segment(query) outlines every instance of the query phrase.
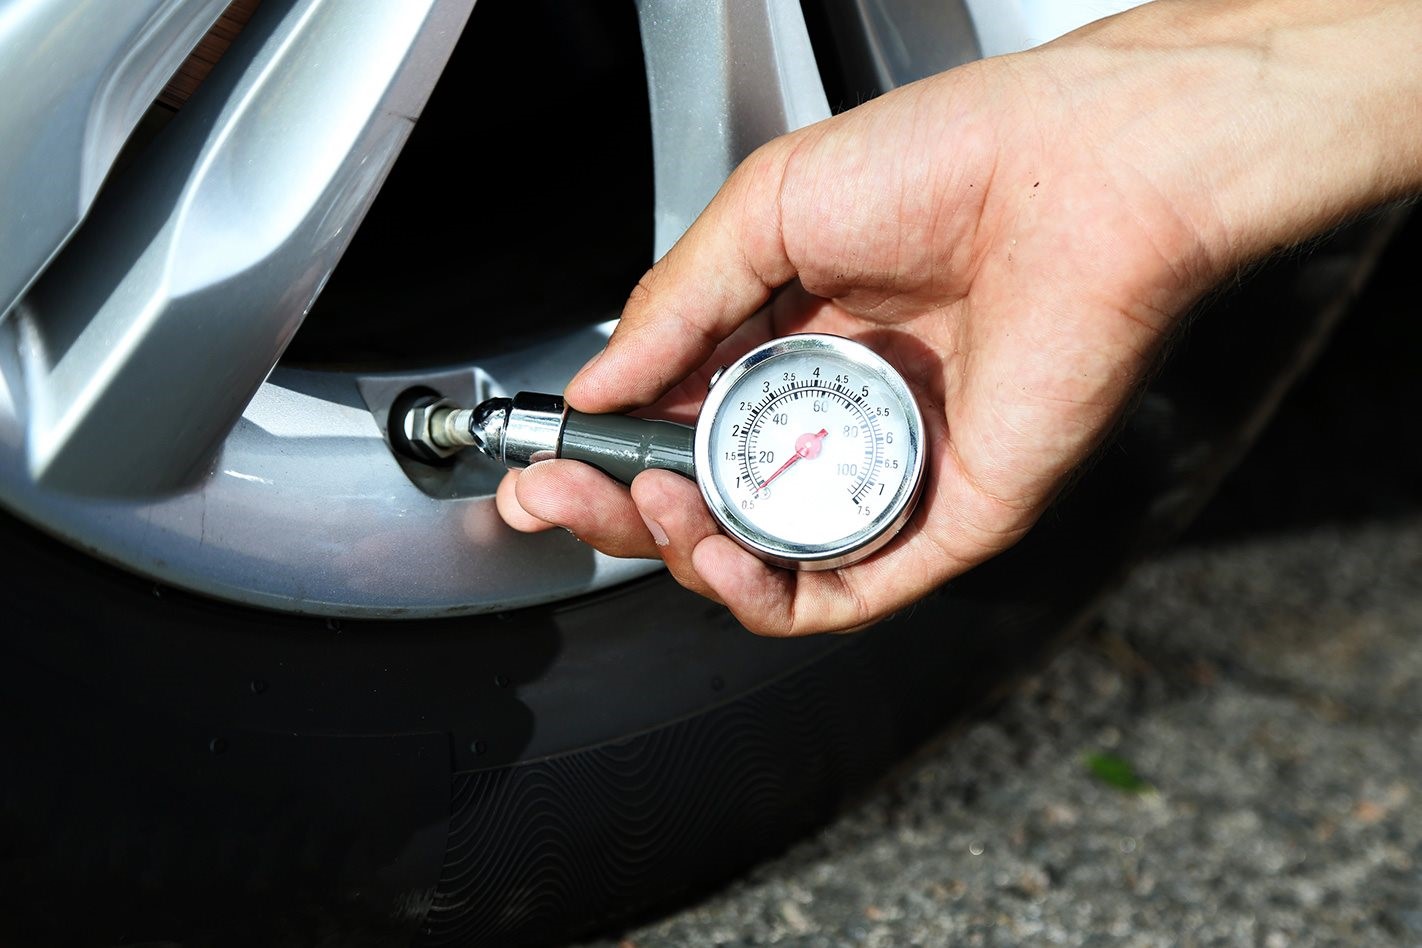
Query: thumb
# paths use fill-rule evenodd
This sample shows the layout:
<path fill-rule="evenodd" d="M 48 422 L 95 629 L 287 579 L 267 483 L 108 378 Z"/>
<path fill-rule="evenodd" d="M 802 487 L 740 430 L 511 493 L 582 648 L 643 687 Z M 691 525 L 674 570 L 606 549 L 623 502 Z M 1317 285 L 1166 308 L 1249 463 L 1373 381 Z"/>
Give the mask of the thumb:
<path fill-rule="evenodd" d="M 578 373 L 564 391 L 569 403 L 586 412 L 622 411 L 652 403 L 702 365 L 727 336 L 766 303 L 773 289 L 793 279 L 796 270 L 787 257 L 781 233 L 780 195 L 792 138 L 786 137 L 770 142 L 752 154 L 735 170 L 700 216 L 670 250 L 641 279 L 627 301 L 619 323 L 604 351 Z"/>

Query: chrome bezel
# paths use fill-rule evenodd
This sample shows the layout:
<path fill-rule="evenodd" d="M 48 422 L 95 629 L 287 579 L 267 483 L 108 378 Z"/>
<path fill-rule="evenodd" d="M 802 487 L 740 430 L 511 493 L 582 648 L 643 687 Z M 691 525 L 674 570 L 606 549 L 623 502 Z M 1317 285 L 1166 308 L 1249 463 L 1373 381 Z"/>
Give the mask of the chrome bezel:
<path fill-rule="evenodd" d="M 748 550 L 777 565 L 800 570 L 821 570 L 838 568 L 862 560 L 887 544 L 913 514 L 921 489 L 925 464 L 923 417 L 903 377 L 879 355 L 861 343 L 843 337 L 826 334 L 800 334 L 775 339 L 752 350 L 718 374 L 699 413 L 694 440 L 694 455 L 698 487 L 709 509 L 726 534 Z M 867 373 L 886 386 L 907 415 L 909 469 L 889 503 L 864 529 L 848 537 L 828 544 L 795 544 L 770 535 L 742 517 L 739 508 L 724 495 L 715 480 L 711 451 L 711 438 L 715 420 L 727 398 L 753 369 L 776 358 L 809 351 L 825 353 L 827 357 L 860 373 Z"/>

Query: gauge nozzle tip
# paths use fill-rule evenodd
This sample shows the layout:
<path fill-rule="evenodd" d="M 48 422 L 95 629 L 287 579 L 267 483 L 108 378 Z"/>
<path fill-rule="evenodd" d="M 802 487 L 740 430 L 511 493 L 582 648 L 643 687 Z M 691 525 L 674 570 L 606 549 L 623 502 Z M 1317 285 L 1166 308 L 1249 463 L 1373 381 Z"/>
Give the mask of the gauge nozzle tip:
<path fill-rule="evenodd" d="M 513 406 L 513 399 L 497 397 L 485 400 L 474 408 L 455 413 L 462 416 L 455 425 L 468 439 L 467 443 L 476 447 L 485 455 L 497 461 L 503 462 L 503 442 L 508 419 Z"/>

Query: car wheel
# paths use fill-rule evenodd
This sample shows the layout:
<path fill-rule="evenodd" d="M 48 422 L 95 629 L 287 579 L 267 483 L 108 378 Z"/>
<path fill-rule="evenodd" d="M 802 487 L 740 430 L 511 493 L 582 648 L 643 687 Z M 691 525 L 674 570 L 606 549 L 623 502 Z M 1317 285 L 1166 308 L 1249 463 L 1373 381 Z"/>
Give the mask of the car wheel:
<path fill-rule="evenodd" d="M 0 244 L 0 505 L 6 565 L 0 731 L 0 886 L 6 944 L 499 944 L 553 941 L 702 890 L 816 826 L 908 751 L 993 695 L 1087 617 L 1093 600 L 1131 555 L 1179 527 L 1238 455 L 1371 268 L 1391 228 L 1386 218 L 1339 233 L 1308 259 L 1281 262 L 1203 317 L 1116 440 L 1019 548 L 859 636 L 780 641 L 750 637 L 722 610 L 678 588 L 655 563 L 607 559 L 560 532 L 521 536 L 501 526 L 490 497 L 499 472 L 473 456 L 435 467 L 395 456 L 385 435 L 392 404 L 415 388 L 466 400 L 517 389 L 556 390 L 601 343 L 626 287 L 690 223 L 737 161 L 762 141 L 901 83 L 982 55 L 1034 44 L 1075 24 L 985 4 L 739 2 L 603 4 L 450 0 L 380 5 L 278 0 L 254 4 L 144 0 L 114 8 L 41 0 L 0 18 Z M 196 44 L 237 33 L 207 76 L 185 84 L 180 108 L 149 104 Z M 1227 321 L 1229 345 L 1206 344 Z"/>

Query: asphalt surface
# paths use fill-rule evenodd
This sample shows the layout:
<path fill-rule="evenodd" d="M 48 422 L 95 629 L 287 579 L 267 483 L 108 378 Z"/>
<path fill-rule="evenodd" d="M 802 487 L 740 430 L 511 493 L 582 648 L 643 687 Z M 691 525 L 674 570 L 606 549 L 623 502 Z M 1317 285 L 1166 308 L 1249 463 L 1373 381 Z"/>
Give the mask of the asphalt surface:
<path fill-rule="evenodd" d="M 857 944 L 1422 945 L 1422 446 L 1417 416 L 1422 407 L 1422 333 L 1405 270 L 1372 294 L 1189 536 L 1136 569 L 1106 601 L 1096 628 L 976 722 L 936 743 L 828 828 L 704 901 L 596 945 Z"/>

